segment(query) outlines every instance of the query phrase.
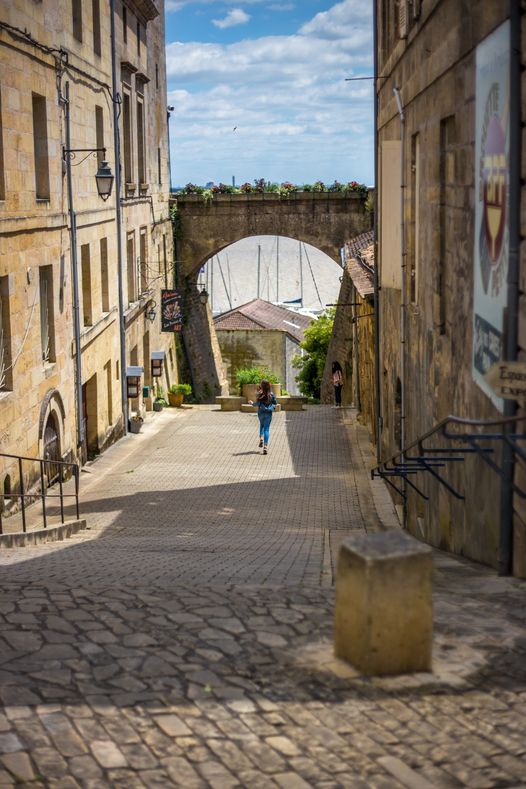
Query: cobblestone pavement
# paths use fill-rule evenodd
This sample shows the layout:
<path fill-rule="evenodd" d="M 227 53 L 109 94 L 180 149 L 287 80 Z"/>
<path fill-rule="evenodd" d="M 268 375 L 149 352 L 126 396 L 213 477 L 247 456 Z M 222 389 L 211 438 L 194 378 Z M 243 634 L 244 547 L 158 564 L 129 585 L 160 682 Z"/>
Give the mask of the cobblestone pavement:
<path fill-rule="evenodd" d="M 337 547 L 349 530 L 381 527 L 376 511 L 388 512 L 384 490 L 370 485 L 365 468 L 363 434 L 346 413 L 320 407 L 305 412 L 275 415 L 269 456 L 258 454 L 255 418 L 250 415 L 227 414 L 203 408 L 162 414 L 147 424 L 143 433 L 120 442 L 83 474 L 83 500 L 91 530 L 60 543 L 0 552 L 0 786 L 98 787 L 135 787 L 337 789 L 345 787 L 526 787 L 526 583 L 496 577 L 494 571 L 436 552 L 434 673 L 368 680 L 332 657 L 332 568 Z"/>

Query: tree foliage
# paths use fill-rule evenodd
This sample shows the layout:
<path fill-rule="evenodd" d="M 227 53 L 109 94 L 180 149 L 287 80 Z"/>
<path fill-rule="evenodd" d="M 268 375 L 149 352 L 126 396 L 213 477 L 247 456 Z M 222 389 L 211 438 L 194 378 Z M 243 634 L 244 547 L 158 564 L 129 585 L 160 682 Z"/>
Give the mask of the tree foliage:
<path fill-rule="evenodd" d="M 293 360 L 293 365 L 300 371 L 296 378 L 301 392 L 305 395 L 316 399 L 320 398 L 321 383 L 325 366 L 328 348 L 333 332 L 335 309 L 331 308 L 317 318 L 305 331 L 304 339 L 300 345 L 304 352 L 303 356 L 296 355 Z"/>

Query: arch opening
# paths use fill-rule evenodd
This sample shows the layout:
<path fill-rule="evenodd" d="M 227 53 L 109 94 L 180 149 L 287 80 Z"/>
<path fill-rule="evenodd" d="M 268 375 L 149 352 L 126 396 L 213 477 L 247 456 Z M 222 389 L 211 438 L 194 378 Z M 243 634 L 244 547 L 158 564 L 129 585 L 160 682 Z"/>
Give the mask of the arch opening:
<path fill-rule="evenodd" d="M 227 312 L 257 298 L 314 316 L 324 310 L 327 305 L 337 301 L 342 270 L 341 264 L 318 248 L 300 239 L 279 235 L 255 235 L 245 237 L 231 244 L 226 245 L 209 257 L 195 275 L 195 280 L 198 291 L 207 293 L 213 316 Z"/>
<path fill-rule="evenodd" d="M 55 415 L 52 411 L 48 416 L 45 427 L 43 440 L 44 444 L 44 450 L 43 457 L 46 462 L 44 466 L 44 470 L 48 487 L 54 484 L 59 479 L 60 471 L 59 461 L 61 460 L 61 451 L 59 430 Z"/>

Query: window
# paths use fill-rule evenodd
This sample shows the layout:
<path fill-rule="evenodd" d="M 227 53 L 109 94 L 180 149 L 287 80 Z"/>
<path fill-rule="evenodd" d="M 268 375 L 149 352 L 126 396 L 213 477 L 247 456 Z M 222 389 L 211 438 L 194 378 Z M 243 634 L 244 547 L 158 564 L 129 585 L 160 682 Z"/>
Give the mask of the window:
<path fill-rule="evenodd" d="M 45 97 L 32 93 L 32 99 L 33 121 L 33 131 L 35 175 L 36 199 L 49 200 L 50 194 L 48 149 L 46 101 Z"/>
<path fill-rule="evenodd" d="M 165 288 L 168 289 L 168 279 L 167 256 L 167 249 L 166 234 L 163 234 L 163 260 L 164 276 Z"/>
<path fill-rule="evenodd" d="M 9 291 L 9 279 L 7 275 L 0 278 L 0 391 L 12 390 L 12 368 L 10 316 Z"/>
<path fill-rule="evenodd" d="M 85 327 L 93 325 L 92 298 L 91 264 L 90 259 L 90 249 L 89 244 L 81 245 L 81 275 L 82 293 L 83 315 L 83 324 Z"/>
<path fill-rule="evenodd" d="M 92 13 L 93 35 L 93 45 L 94 53 L 100 56 L 101 54 L 101 38 L 100 15 L 100 0 L 92 0 Z"/>
<path fill-rule="evenodd" d="M 44 363 L 54 362 L 56 360 L 55 351 L 54 310 L 53 301 L 53 271 L 52 266 L 41 266 L 39 270 L 40 306 L 41 348 L 42 359 Z"/>
<path fill-rule="evenodd" d="M 439 308 L 437 318 L 439 333 L 445 335 L 449 318 L 448 276 L 452 271 L 452 256 L 454 252 L 453 232 L 452 228 L 454 208 L 455 170 L 455 157 L 456 127 L 455 116 L 451 115 L 441 120 L 440 125 L 440 180 L 439 203 L 439 259 L 437 288 Z"/>
<path fill-rule="evenodd" d="M 158 173 L 158 184 L 160 185 L 162 184 L 161 165 L 161 150 L 159 146 L 157 149 L 157 153 Z"/>
<path fill-rule="evenodd" d="M 2 116 L 2 112 L 1 93 L 0 96 L 0 200 L 5 200 L 5 179 L 4 168 L 3 145 L 3 131 Z"/>
<path fill-rule="evenodd" d="M 136 119 L 137 125 L 137 146 L 138 168 L 138 183 L 142 184 L 146 183 L 145 151 L 144 118 L 144 111 L 143 98 L 138 96 L 137 101 L 137 115 Z"/>
<path fill-rule="evenodd" d="M 82 33 L 82 0 L 72 0 L 72 11 L 73 33 L 74 37 L 77 41 L 82 42 L 83 38 Z"/>
<path fill-rule="evenodd" d="M 131 113 L 130 98 L 129 94 L 123 91 L 123 109 L 122 113 L 123 121 L 123 143 L 124 175 L 126 183 L 133 183 L 132 172 L 132 143 L 131 120 Z"/>
<path fill-rule="evenodd" d="M 122 12 L 123 34 L 123 42 L 127 44 L 127 29 L 128 25 L 127 20 L 127 9 L 125 5 L 123 3 Z"/>
<path fill-rule="evenodd" d="M 143 356 L 144 378 L 144 385 L 151 386 L 151 372 L 150 349 L 150 335 L 149 331 L 145 331 L 143 338 Z"/>
<path fill-rule="evenodd" d="M 109 312 L 110 308 L 109 287 L 108 257 L 107 246 L 107 238 L 105 237 L 100 240 L 100 253 L 101 275 L 101 294 L 102 310 L 104 313 Z"/>
<path fill-rule="evenodd" d="M 128 305 L 136 300 L 136 293 L 135 242 L 135 234 L 133 231 L 127 235 L 127 274 L 128 296 Z"/>
<path fill-rule="evenodd" d="M 148 289 L 148 270 L 147 247 L 147 234 L 146 228 L 141 228 L 140 233 L 140 283 L 141 293 L 145 293 Z"/>
<path fill-rule="evenodd" d="M 104 122 L 103 107 L 96 105 L 95 108 L 96 137 L 96 148 L 100 149 L 105 147 L 104 142 Z M 104 154 L 103 151 L 97 151 L 97 160 L 99 167 L 104 158 Z"/>
<path fill-rule="evenodd" d="M 107 412 L 107 421 L 108 425 L 112 425 L 113 421 L 113 385 L 112 370 L 111 359 L 104 366 L 106 373 L 106 386 L 107 392 L 106 391 Z"/>
<path fill-rule="evenodd" d="M 412 136 L 411 143 L 411 217 L 409 229 L 410 233 L 409 244 L 410 299 L 413 303 L 418 301 L 419 248 L 419 212 L 420 176 L 420 135 L 417 133 Z"/>
<path fill-rule="evenodd" d="M 159 89 L 159 68 L 157 62 L 155 65 L 155 77 L 156 89 Z"/>

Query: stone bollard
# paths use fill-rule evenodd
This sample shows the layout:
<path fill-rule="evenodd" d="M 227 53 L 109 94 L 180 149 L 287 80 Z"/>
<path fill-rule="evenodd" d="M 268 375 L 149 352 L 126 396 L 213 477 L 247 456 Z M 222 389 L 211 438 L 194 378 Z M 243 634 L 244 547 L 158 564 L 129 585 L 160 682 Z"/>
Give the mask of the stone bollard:
<path fill-rule="evenodd" d="M 335 656 L 347 661 L 362 673 L 368 675 L 399 674 L 431 670 L 433 624 L 432 619 L 432 550 L 400 530 L 391 530 L 386 532 L 351 536 L 341 546 L 337 562 L 335 621 Z"/>

